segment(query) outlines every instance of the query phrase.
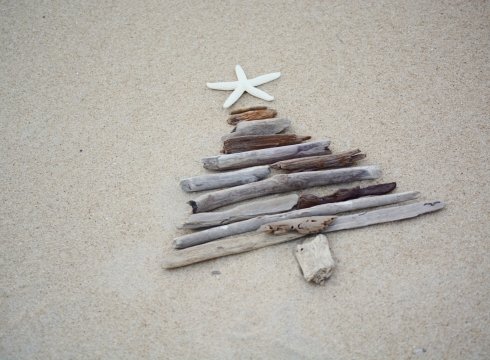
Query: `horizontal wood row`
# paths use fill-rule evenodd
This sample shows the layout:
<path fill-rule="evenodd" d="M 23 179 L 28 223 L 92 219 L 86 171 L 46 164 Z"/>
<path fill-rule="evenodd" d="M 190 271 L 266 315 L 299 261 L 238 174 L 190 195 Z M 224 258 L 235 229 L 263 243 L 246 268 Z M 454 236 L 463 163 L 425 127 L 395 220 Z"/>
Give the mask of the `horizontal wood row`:
<path fill-rule="evenodd" d="M 271 119 L 267 119 L 259 121 L 247 121 L 239 122 L 232 131 L 231 133 L 223 136 L 222 139 L 224 141 L 231 138 L 239 136 L 252 135 L 267 135 L 276 134 L 280 133 L 284 131 L 291 125 L 291 121 L 286 118 L 275 118 Z"/>
<path fill-rule="evenodd" d="M 222 153 L 229 154 L 249 151 L 282 146 L 298 144 L 304 141 L 311 139 L 311 136 L 299 136 L 295 134 L 275 134 L 271 135 L 249 135 L 234 137 L 224 141 Z"/>
<path fill-rule="evenodd" d="M 264 109 L 255 109 L 243 111 L 239 113 L 233 114 L 228 118 L 227 122 L 231 125 L 235 125 L 241 121 L 247 121 L 267 119 L 274 118 L 277 114 L 277 110 L 271 109 L 266 108 Z"/>
<path fill-rule="evenodd" d="M 277 162 L 271 165 L 272 168 L 291 172 L 312 171 L 333 168 L 352 166 L 354 164 L 358 161 L 365 158 L 366 154 L 361 154 L 361 150 L 357 149 L 355 150 L 347 151 L 328 155 L 314 156 L 303 158 L 294 158 Z"/>

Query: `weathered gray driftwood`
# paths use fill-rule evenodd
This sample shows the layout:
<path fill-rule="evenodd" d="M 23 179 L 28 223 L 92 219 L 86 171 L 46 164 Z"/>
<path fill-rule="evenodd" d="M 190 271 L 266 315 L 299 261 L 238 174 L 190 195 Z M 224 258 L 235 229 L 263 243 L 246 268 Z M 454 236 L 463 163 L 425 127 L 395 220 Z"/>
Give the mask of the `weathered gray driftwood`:
<path fill-rule="evenodd" d="M 356 150 L 347 151 L 335 154 L 298 158 L 280 161 L 271 165 L 272 168 L 281 170 L 298 172 L 301 171 L 310 171 L 350 166 L 360 160 L 364 159 L 367 155 L 361 154 L 361 150 L 355 149 Z"/>
<path fill-rule="evenodd" d="M 202 160 L 204 168 L 211 170 L 226 170 L 235 169 L 253 166 L 271 164 L 278 161 L 287 159 L 317 155 L 329 154 L 331 152 L 328 149 L 330 142 L 329 140 L 318 141 L 293 145 L 284 146 L 276 148 L 272 148 L 256 150 L 233 154 L 227 154 L 203 158 Z"/>
<path fill-rule="evenodd" d="M 162 267 L 167 269 L 180 267 L 224 256 L 236 254 L 251 251 L 260 248 L 293 240 L 304 236 L 296 233 L 290 233 L 278 236 L 273 236 L 263 233 L 255 233 L 249 234 L 245 234 L 224 239 L 182 250 L 174 250 L 163 259 Z M 383 223 L 412 218 L 428 213 L 438 211 L 446 205 L 440 201 L 430 201 L 385 208 L 347 215 L 337 217 L 331 226 L 327 228 L 325 232 L 330 232 L 363 227 Z"/>
<path fill-rule="evenodd" d="M 183 224 L 182 228 L 195 229 L 228 224 L 234 222 L 240 221 L 263 215 L 280 213 L 292 210 L 297 203 L 299 198 L 298 194 L 288 194 L 270 199 L 253 201 L 232 208 L 224 211 L 208 212 L 193 214 L 189 217 L 187 221 Z"/>
<path fill-rule="evenodd" d="M 268 165 L 260 166 L 233 171 L 199 176 L 182 179 L 180 182 L 181 189 L 187 192 L 193 192 L 213 189 L 236 186 L 253 182 L 260 180 L 266 177 L 270 174 L 270 169 Z"/>
<path fill-rule="evenodd" d="M 312 234 L 319 233 L 326 229 L 327 226 L 336 218 L 332 216 L 310 216 L 312 217 L 307 217 L 292 219 L 285 220 L 269 223 L 261 226 L 258 230 L 258 232 L 266 232 L 270 234 L 277 235 L 284 234 L 290 232 L 295 232 L 306 235 L 307 234 Z"/>
<path fill-rule="evenodd" d="M 362 167 L 357 167 L 329 170 L 275 175 L 269 178 L 254 183 L 246 184 L 226 189 L 219 190 L 206 194 L 200 196 L 193 200 L 189 201 L 194 213 L 208 211 L 244 200 L 272 194 L 286 192 L 318 186 L 322 186 L 331 184 L 351 182 L 360 180 L 375 179 L 381 175 L 381 170 L 376 166 L 364 166 Z"/>
<path fill-rule="evenodd" d="M 268 135 L 247 135 L 235 137 L 224 141 L 222 153 L 229 154 L 243 152 L 276 147 L 298 144 L 310 139 L 311 139 L 311 136 L 301 136 L 294 134 L 272 134 Z"/>
<path fill-rule="evenodd" d="M 297 245 L 295 255 L 304 277 L 306 281 L 322 285 L 331 275 L 334 269 L 335 265 L 334 259 L 332 257 L 328 240 L 326 236 L 322 234 L 320 234 L 311 239 L 307 239 L 302 243 Z"/>
<path fill-rule="evenodd" d="M 338 213 L 397 203 L 414 199 L 418 196 L 418 192 L 405 192 L 407 193 L 392 194 L 361 198 L 342 202 L 319 205 L 309 208 L 273 215 L 266 215 L 246 220 L 212 228 L 177 237 L 174 241 L 174 247 L 180 249 L 201 244 L 221 238 L 238 234 L 257 230 L 261 225 L 284 220 L 312 216 L 318 216 L 333 215 Z"/>
<path fill-rule="evenodd" d="M 222 137 L 223 141 L 239 136 L 252 135 L 263 135 L 276 134 L 280 133 L 288 128 L 291 124 L 291 120 L 284 118 L 275 118 L 258 121 L 251 121 L 239 122 L 230 134 L 228 134 Z"/>

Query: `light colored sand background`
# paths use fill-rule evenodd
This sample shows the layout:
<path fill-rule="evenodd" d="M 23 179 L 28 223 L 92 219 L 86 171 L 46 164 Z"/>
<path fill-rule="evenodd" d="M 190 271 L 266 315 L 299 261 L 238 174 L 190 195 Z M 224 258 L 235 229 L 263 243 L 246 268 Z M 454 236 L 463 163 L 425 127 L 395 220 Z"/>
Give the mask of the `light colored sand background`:
<path fill-rule="evenodd" d="M 0 352 L 1 359 L 135 358 L 270 359 L 482 359 L 490 357 L 489 222 L 489 14 L 489 2 L 339 2 L 103 1 L 38 2 L 17 0 L 0 2 L 1 265 Z M 339 267 L 325 288 L 305 284 L 293 257 L 294 242 L 171 272 L 161 270 L 159 264 L 189 207 L 184 203 L 191 198 L 179 190 L 178 179 L 203 172 L 198 159 L 218 152 L 220 136 L 230 130 L 221 106 L 229 93 L 206 90 L 205 81 L 234 80 L 233 65 L 240 63 L 249 76 L 282 70 L 282 79 L 261 87 L 275 96 L 274 108 L 293 119 L 296 133 L 332 138 L 334 151 L 359 147 L 368 154 L 368 162 L 382 165 L 385 181 L 398 181 L 399 191 L 422 190 L 424 199 L 443 199 L 449 204 L 443 212 L 410 221 L 329 235 Z M 264 104 L 247 95 L 237 105 Z"/>

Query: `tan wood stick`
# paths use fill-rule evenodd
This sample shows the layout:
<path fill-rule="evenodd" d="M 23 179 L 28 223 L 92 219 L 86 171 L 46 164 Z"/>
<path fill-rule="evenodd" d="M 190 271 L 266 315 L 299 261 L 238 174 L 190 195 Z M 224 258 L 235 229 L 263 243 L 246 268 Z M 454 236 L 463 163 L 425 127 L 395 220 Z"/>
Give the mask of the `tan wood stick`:
<path fill-rule="evenodd" d="M 233 114 L 228 118 L 227 122 L 232 125 L 236 125 L 239 121 L 248 121 L 266 119 L 273 118 L 277 116 L 277 111 L 273 109 L 265 109 L 251 110 L 239 113 L 240 114 Z"/>

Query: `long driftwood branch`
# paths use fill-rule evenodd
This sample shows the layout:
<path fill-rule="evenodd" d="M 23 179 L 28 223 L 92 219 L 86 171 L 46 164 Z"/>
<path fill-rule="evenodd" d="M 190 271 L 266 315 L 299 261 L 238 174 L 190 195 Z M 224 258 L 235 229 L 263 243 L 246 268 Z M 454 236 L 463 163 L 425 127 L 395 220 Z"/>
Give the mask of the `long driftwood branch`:
<path fill-rule="evenodd" d="M 256 150 L 233 154 L 227 154 L 202 158 L 204 168 L 211 170 L 225 170 L 236 169 L 253 166 L 271 164 L 281 160 L 315 155 L 330 154 L 328 147 L 331 141 L 327 140 L 312 142 L 266 149 Z"/>
<path fill-rule="evenodd" d="M 235 137 L 224 141 L 223 149 L 222 153 L 229 154 L 255 150 L 297 144 L 307 140 L 311 139 L 311 136 L 301 136 L 294 134 L 275 134 L 271 135 L 248 135 Z"/>
<path fill-rule="evenodd" d="M 318 196 L 311 194 L 302 194 L 299 199 L 297 206 L 297 209 L 302 209 L 318 205 L 348 200 L 371 195 L 381 195 L 389 193 L 396 188 L 396 182 L 390 182 L 392 183 L 379 184 L 361 188 L 358 186 L 352 188 L 340 189 L 332 194 L 324 196 Z"/>
<path fill-rule="evenodd" d="M 291 124 L 291 120 L 284 118 L 274 118 L 272 119 L 267 119 L 259 121 L 245 121 L 238 123 L 231 133 L 223 136 L 221 139 L 224 141 L 238 136 L 253 135 L 267 135 L 280 133 L 288 128 Z"/>
<path fill-rule="evenodd" d="M 336 154 L 317 156 L 298 158 L 280 161 L 271 165 L 272 168 L 281 170 L 298 172 L 299 171 L 310 171 L 333 168 L 344 167 L 350 166 L 360 160 L 365 158 L 366 154 L 361 154 L 361 150 L 357 149 L 355 150 L 347 151 Z"/>
<path fill-rule="evenodd" d="M 202 212 L 211 210 L 240 201 L 267 195 L 292 191 L 311 187 L 328 185 L 330 184 L 351 182 L 360 180 L 375 179 L 381 175 L 381 170 L 376 166 L 366 166 L 362 167 L 357 167 L 341 169 L 318 171 L 276 175 L 261 181 L 216 191 L 206 194 L 200 196 L 194 200 L 189 201 L 194 213 Z"/>
<path fill-rule="evenodd" d="M 180 267 L 216 258 L 250 251 L 264 247 L 286 242 L 302 237 L 303 235 L 295 233 L 290 233 L 279 236 L 273 236 L 262 233 L 255 233 L 236 236 L 182 250 L 173 251 L 165 257 L 161 267 L 168 269 Z M 330 227 L 327 228 L 325 232 L 330 232 L 357 228 L 389 222 L 413 218 L 425 214 L 437 211 L 444 208 L 445 204 L 440 201 L 433 201 L 431 202 L 422 202 L 406 205 L 385 208 L 337 217 Z"/>
<path fill-rule="evenodd" d="M 242 112 L 237 114 L 233 114 L 228 118 L 227 122 L 232 125 L 236 125 L 239 121 L 246 121 L 266 119 L 273 118 L 277 115 L 277 111 L 273 109 L 267 109 L 250 110 Z"/>
<path fill-rule="evenodd" d="M 180 185 L 183 191 L 192 192 L 229 187 L 255 182 L 265 178 L 269 175 L 271 171 L 268 165 L 260 166 L 242 169 L 240 170 L 199 176 L 182 179 Z"/>
<path fill-rule="evenodd" d="M 292 210 L 295 205 L 297 204 L 299 196 L 296 194 L 290 194 L 288 195 L 280 196 L 270 199 L 254 201 L 243 204 L 224 211 L 208 212 L 194 214 L 190 215 L 187 221 L 183 224 L 183 228 L 193 229 L 223 225 L 252 218 L 257 216 L 280 213 Z"/>
<path fill-rule="evenodd" d="M 358 199 L 335 203 L 321 205 L 309 208 L 279 214 L 262 216 L 246 220 L 212 228 L 178 237 L 174 240 L 174 247 L 180 249 L 201 244 L 221 238 L 247 232 L 256 230 L 262 225 L 273 222 L 303 217 L 333 215 L 338 213 L 392 204 L 406 201 L 414 199 L 418 196 L 418 192 L 407 192 L 405 193 L 393 194 L 362 198 Z"/>

